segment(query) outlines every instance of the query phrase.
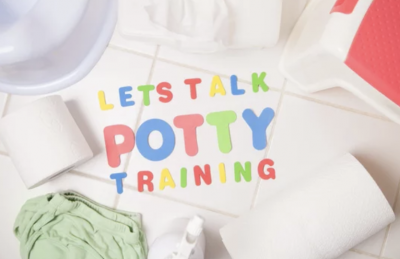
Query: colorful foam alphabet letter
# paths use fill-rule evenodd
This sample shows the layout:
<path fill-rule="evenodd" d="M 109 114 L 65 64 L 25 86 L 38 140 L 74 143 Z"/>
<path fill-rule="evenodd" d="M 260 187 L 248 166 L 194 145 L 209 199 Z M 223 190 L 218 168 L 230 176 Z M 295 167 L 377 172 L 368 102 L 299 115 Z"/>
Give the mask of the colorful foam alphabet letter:
<path fill-rule="evenodd" d="M 175 117 L 174 121 L 174 125 L 178 128 L 184 129 L 183 130 L 184 139 L 185 145 L 185 150 L 188 156 L 195 156 L 198 152 L 197 134 L 196 130 L 199 126 L 203 125 L 204 121 L 202 115 L 197 114 L 193 114 L 191 115 L 184 115 Z"/>
<path fill-rule="evenodd" d="M 151 161 L 160 161 L 166 158 L 171 154 L 174 149 L 175 145 L 175 135 L 173 130 L 170 125 L 166 122 L 162 120 L 158 119 L 151 119 L 144 122 L 139 128 L 137 132 L 136 143 L 137 147 L 142 156 Z M 161 147 L 157 149 L 154 149 L 150 146 L 149 139 L 150 134 L 154 131 L 159 131 L 163 138 L 163 143 Z"/>
<path fill-rule="evenodd" d="M 131 128 L 127 126 L 123 125 L 115 125 L 104 128 L 104 135 L 107 157 L 109 166 L 115 168 L 119 166 L 121 162 L 120 155 L 128 153 L 132 151 L 135 145 L 135 136 Z M 118 135 L 123 135 L 124 139 L 123 143 L 119 144 L 116 144 L 116 139 L 114 138 Z"/>
<path fill-rule="evenodd" d="M 271 122 L 274 117 L 275 113 L 274 112 L 271 108 L 265 108 L 262 112 L 260 116 L 258 118 L 255 114 L 251 109 L 246 109 L 243 113 L 242 115 L 244 119 L 251 129 L 252 130 L 252 134 L 253 144 L 254 148 L 258 150 L 262 150 L 266 148 L 267 144 L 267 140 L 266 131 Z"/>
<path fill-rule="evenodd" d="M 229 125 L 234 122 L 236 121 L 237 117 L 236 113 L 233 111 L 224 111 L 220 112 L 217 112 L 211 113 L 207 115 L 206 119 L 209 125 L 216 126 L 217 132 L 218 142 L 219 148 L 222 153 L 229 153 L 232 149 L 230 130 Z"/>

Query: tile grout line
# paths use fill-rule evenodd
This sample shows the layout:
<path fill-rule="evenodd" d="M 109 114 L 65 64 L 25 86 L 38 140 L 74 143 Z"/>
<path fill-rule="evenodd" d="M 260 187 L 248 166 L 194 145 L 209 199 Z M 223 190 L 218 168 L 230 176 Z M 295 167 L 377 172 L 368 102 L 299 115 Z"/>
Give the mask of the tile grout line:
<path fill-rule="evenodd" d="M 109 43 L 108 48 L 121 51 L 124 52 L 138 55 L 144 57 L 148 58 L 153 59 L 156 53 L 157 52 L 158 52 L 159 47 L 158 45 L 153 55 L 137 51 L 135 51 L 131 49 L 127 48 L 112 44 L 110 44 Z"/>
<path fill-rule="evenodd" d="M 369 253 L 361 250 L 353 249 L 348 250 L 351 251 L 351 252 L 366 256 L 373 258 L 379 259 L 379 256 L 372 254 Z"/>
<path fill-rule="evenodd" d="M 294 97 L 301 99 L 302 99 L 316 103 L 327 106 L 342 110 L 360 115 L 361 115 L 388 122 L 392 122 L 392 121 L 385 117 L 377 114 L 374 114 L 370 113 L 344 106 L 320 100 L 315 98 L 302 95 L 291 92 L 285 91 L 285 94 Z"/>
<path fill-rule="evenodd" d="M 281 95 L 279 98 L 278 104 L 277 108 L 275 112 L 275 116 L 273 124 L 271 128 L 271 132 L 269 137 L 268 140 L 268 145 L 264 153 L 263 159 L 264 158 L 266 158 L 268 154 L 271 147 L 271 143 L 273 139 L 275 131 L 276 126 L 278 121 L 278 119 L 282 105 L 284 96 L 285 96 L 285 91 L 287 80 L 285 80 L 281 91 Z M 250 207 L 250 209 L 253 209 L 255 205 L 256 200 L 258 196 L 261 183 L 261 179 L 258 178 L 252 199 Z"/>
<path fill-rule="evenodd" d="M 385 232 L 384 240 L 383 241 L 379 255 L 379 259 L 380 258 L 382 257 L 386 247 L 386 242 L 387 242 L 391 227 L 391 223 L 390 225 L 386 227 Z"/>
<path fill-rule="evenodd" d="M 115 184 L 111 181 L 105 178 L 99 177 L 89 174 L 80 171 L 74 170 L 72 170 L 67 173 L 71 174 L 85 178 L 89 179 L 103 183 L 108 184 L 106 185 L 114 186 L 115 188 Z"/>
<path fill-rule="evenodd" d="M 387 241 L 389 236 L 390 230 L 392 226 L 393 223 L 386 228 L 386 230 L 384 239 L 379 256 L 382 257 L 383 257 L 383 253 L 385 252 L 386 246 Z M 397 205 L 400 193 L 400 183 L 399 181 L 398 186 L 395 199 L 394 202 L 393 211 L 395 212 L 397 208 Z"/>
<path fill-rule="evenodd" d="M 153 57 L 153 59 L 149 75 L 146 84 L 150 84 L 150 83 L 152 79 L 155 67 L 156 61 L 157 63 L 157 58 L 159 50 L 159 46 L 157 46 L 157 48 Z M 139 122 L 140 123 L 142 115 L 144 110 L 144 105 L 142 101 L 138 117 L 136 121 L 135 127 L 134 131 L 137 132 L 138 126 Z M 124 168 L 124 172 L 127 172 L 128 168 L 129 170 L 130 160 L 132 156 L 132 152 L 128 154 L 126 163 L 125 164 Z"/>
<path fill-rule="evenodd" d="M 1 119 L 4 115 L 5 106 L 6 106 L 8 98 L 8 96 L 10 95 L 6 94 L 2 97 L 0 96 L 0 117 Z M 2 101 L 4 101 L 3 105 L 2 103 L 1 105 Z M 1 96 L 2 93 L 0 93 Z"/>
<path fill-rule="evenodd" d="M 121 195 L 120 194 L 116 194 L 113 205 L 113 209 L 117 209 L 118 203 L 119 205 Z"/>
<path fill-rule="evenodd" d="M 174 202 L 192 207 L 199 209 L 200 209 L 215 213 L 225 216 L 233 218 L 235 218 L 239 217 L 238 215 L 231 213 L 223 211 L 221 211 L 211 208 L 204 206 L 199 205 L 184 201 L 174 198 L 163 195 L 161 195 L 151 192 L 145 191 L 141 193 L 149 196 L 156 197 L 160 199 L 166 200 Z M 133 191 L 138 191 L 137 187 L 136 187 L 132 185 L 128 184 L 124 186 L 124 187 Z"/>
<path fill-rule="evenodd" d="M 7 113 L 5 112 L 8 111 L 8 107 L 10 102 L 11 96 L 11 94 L 6 94 L 5 100 L 5 104 L 4 102 L 2 113 L 0 114 L 0 118 L 4 117 Z"/>
<path fill-rule="evenodd" d="M 218 75 L 221 77 L 226 78 L 230 78 L 231 76 L 213 71 L 197 67 L 174 61 L 168 59 L 162 58 L 158 58 L 158 60 L 163 62 L 189 69 L 196 71 L 202 72 L 207 74 Z M 242 80 L 237 80 L 242 82 L 244 81 Z M 245 81 L 246 83 L 248 82 L 246 81 Z"/>
<path fill-rule="evenodd" d="M 5 108 L 9 105 L 9 101 L 11 97 L 11 95 L 10 94 L 6 94 L 5 98 L 5 102 L 3 106 L 3 107 L 0 107 L 1 108 L 2 108 L 2 111 L 0 114 L 0 118 L 4 117 L 6 114 L 6 109 L 8 108 Z M 8 153 L 0 150 L 0 155 L 2 156 L 9 157 Z"/>

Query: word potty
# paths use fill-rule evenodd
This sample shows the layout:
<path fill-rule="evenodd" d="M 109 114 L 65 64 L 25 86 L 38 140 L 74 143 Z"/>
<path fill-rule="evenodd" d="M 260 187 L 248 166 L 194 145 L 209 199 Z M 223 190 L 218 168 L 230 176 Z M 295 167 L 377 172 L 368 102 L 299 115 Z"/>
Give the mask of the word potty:
<path fill-rule="evenodd" d="M 132 151 L 136 145 L 141 155 L 145 158 L 151 161 L 160 161 L 166 159 L 174 150 L 176 136 L 172 127 L 166 121 L 159 119 L 152 119 L 144 122 L 137 130 L 136 137 L 132 129 L 125 125 L 117 125 L 109 126 L 104 129 L 104 136 L 108 162 L 109 166 L 115 168 L 119 166 L 121 161 L 120 156 Z M 266 131 L 274 116 L 274 111 L 270 108 L 265 108 L 259 117 L 251 110 L 247 109 L 243 112 L 242 116 L 252 131 L 253 147 L 258 150 L 263 150 L 267 145 L 267 138 Z M 208 124 L 215 127 L 218 140 L 218 144 L 219 150 L 223 153 L 229 153 L 232 149 L 230 130 L 230 125 L 236 121 L 238 115 L 233 111 L 223 111 L 207 114 L 206 119 Z M 183 130 L 183 138 L 187 155 L 194 156 L 198 153 L 198 146 L 196 129 L 205 123 L 202 115 L 198 114 L 192 114 L 190 115 L 183 115 L 175 117 L 174 122 L 175 127 Z M 155 150 L 150 146 L 149 137 L 153 131 L 157 131 L 161 133 L 163 140 L 162 146 Z M 124 141 L 118 145 L 116 142 L 116 135 L 123 135 Z"/>

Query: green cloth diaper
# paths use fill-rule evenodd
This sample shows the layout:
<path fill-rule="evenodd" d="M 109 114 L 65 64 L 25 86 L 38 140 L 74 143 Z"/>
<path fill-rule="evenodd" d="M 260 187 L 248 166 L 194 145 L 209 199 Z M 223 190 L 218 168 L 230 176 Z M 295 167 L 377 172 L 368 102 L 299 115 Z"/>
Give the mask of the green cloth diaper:
<path fill-rule="evenodd" d="M 20 250 L 22 259 L 145 259 L 147 255 L 147 246 L 141 223 L 141 218 L 139 214 L 117 211 L 98 204 L 76 193 L 67 192 L 58 194 L 50 194 L 32 199 L 26 202 L 19 213 L 14 226 L 14 232 L 20 243 Z"/>

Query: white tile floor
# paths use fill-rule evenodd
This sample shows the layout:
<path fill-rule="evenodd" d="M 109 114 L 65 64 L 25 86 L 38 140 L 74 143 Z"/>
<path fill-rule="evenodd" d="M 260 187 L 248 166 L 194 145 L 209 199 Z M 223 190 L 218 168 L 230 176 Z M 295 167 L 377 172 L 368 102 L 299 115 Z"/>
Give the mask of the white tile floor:
<path fill-rule="evenodd" d="M 31 191 L 25 189 L 4 148 L 0 145 L 0 192 L 1 198 L 0 235 L 0 258 L 18 258 L 18 244 L 12 233 L 12 226 L 19 209 L 27 198 L 51 192 L 70 189 L 77 191 L 109 206 L 142 213 L 146 231 L 150 244 L 169 220 L 178 217 L 199 214 L 207 218 L 207 259 L 230 259 L 217 233 L 220 227 L 296 179 L 314 167 L 340 154 L 351 152 L 367 167 L 400 217 L 399 183 L 400 179 L 400 126 L 389 121 L 367 105 L 343 90 L 337 89 L 311 95 L 300 92 L 295 86 L 285 82 L 276 67 L 283 42 L 274 50 L 243 51 L 201 56 L 181 53 L 167 48 L 151 46 L 125 39 L 116 31 L 108 49 L 99 63 L 89 76 L 74 86 L 60 92 L 97 156 L 85 165 L 41 187 Z M 143 158 L 136 149 L 130 155 L 124 155 L 120 169 L 112 169 L 107 165 L 102 134 L 104 126 L 118 123 L 128 125 L 134 129 L 145 120 L 152 118 L 162 118 L 171 124 L 174 116 L 182 114 L 200 113 L 204 116 L 213 111 L 230 109 L 236 112 L 238 116 L 235 127 L 231 128 L 233 150 L 228 156 L 216 151 L 215 129 L 205 123 L 198 131 L 199 141 L 199 155 L 191 158 L 185 154 L 181 135 L 177 134 L 175 152 L 164 161 L 151 163 Z M 235 161 L 250 161 L 254 164 L 264 157 L 274 159 L 279 181 L 259 183 L 255 178 L 249 183 L 236 183 L 228 177 L 226 184 L 214 183 L 209 186 L 196 187 L 190 180 L 186 189 L 167 190 L 150 193 L 137 193 L 136 173 L 141 170 L 149 170 L 158 175 L 162 168 L 168 168 L 175 178 L 181 166 L 203 165 L 207 163 L 214 169 L 221 162 L 225 162 L 227 172 L 231 171 Z M 339 258 L 341 259 L 400 259 L 400 249 L 397 244 L 400 239 L 400 220 Z M 270 92 L 254 94 L 249 89 L 244 96 L 232 96 L 228 90 L 226 96 L 210 99 L 207 94 L 209 83 L 214 75 L 220 75 L 226 85 L 230 74 L 236 74 L 240 79 L 240 88 L 250 89 L 251 72 L 267 71 L 267 82 L 271 88 Z M 161 104 L 154 95 L 151 106 L 143 107 L 140 93 L 134 92 L 135 107 L 123 108 L 119 105 L 118 88 L 122 86 L 137 86 L 148 83 L 156 84 L 163 81 L 171 82 L 174 92 L 173 103 Z M 278 112 L 268 131 L 268 145 L 265 150 L 255 151 L 251 143 L 249 130 L 240 115 L 245 108 L 251 108 L 259 113 L 265 107 L 270 107 Z M 39 97 L 6 96 L 0 93 L 0 115 L 9 113 L 21 106 Z M 198 99 L 194 101 L 188 98 L 188 88 L 183 85 L 183 80 L 191 77 L 202 77 L 204 87 L 198 86 Z M 128 171 L 128 177 L 125 182 L 125 193 L 117 196 L 114 184 L 109 178 L 109 174 L 119 171 Z M 115 104 L 113 111 L 100 111 L 97 100 L 98 90 L 106 91 L 107 100 Z M 287 35 L 294 21 L 285 21 L 283 36 Z M 159 138 L 155 136 L 151 138 L 152 144 L 157 145 Z M 285 6 L 295 13 L 296 6 Z"/>

